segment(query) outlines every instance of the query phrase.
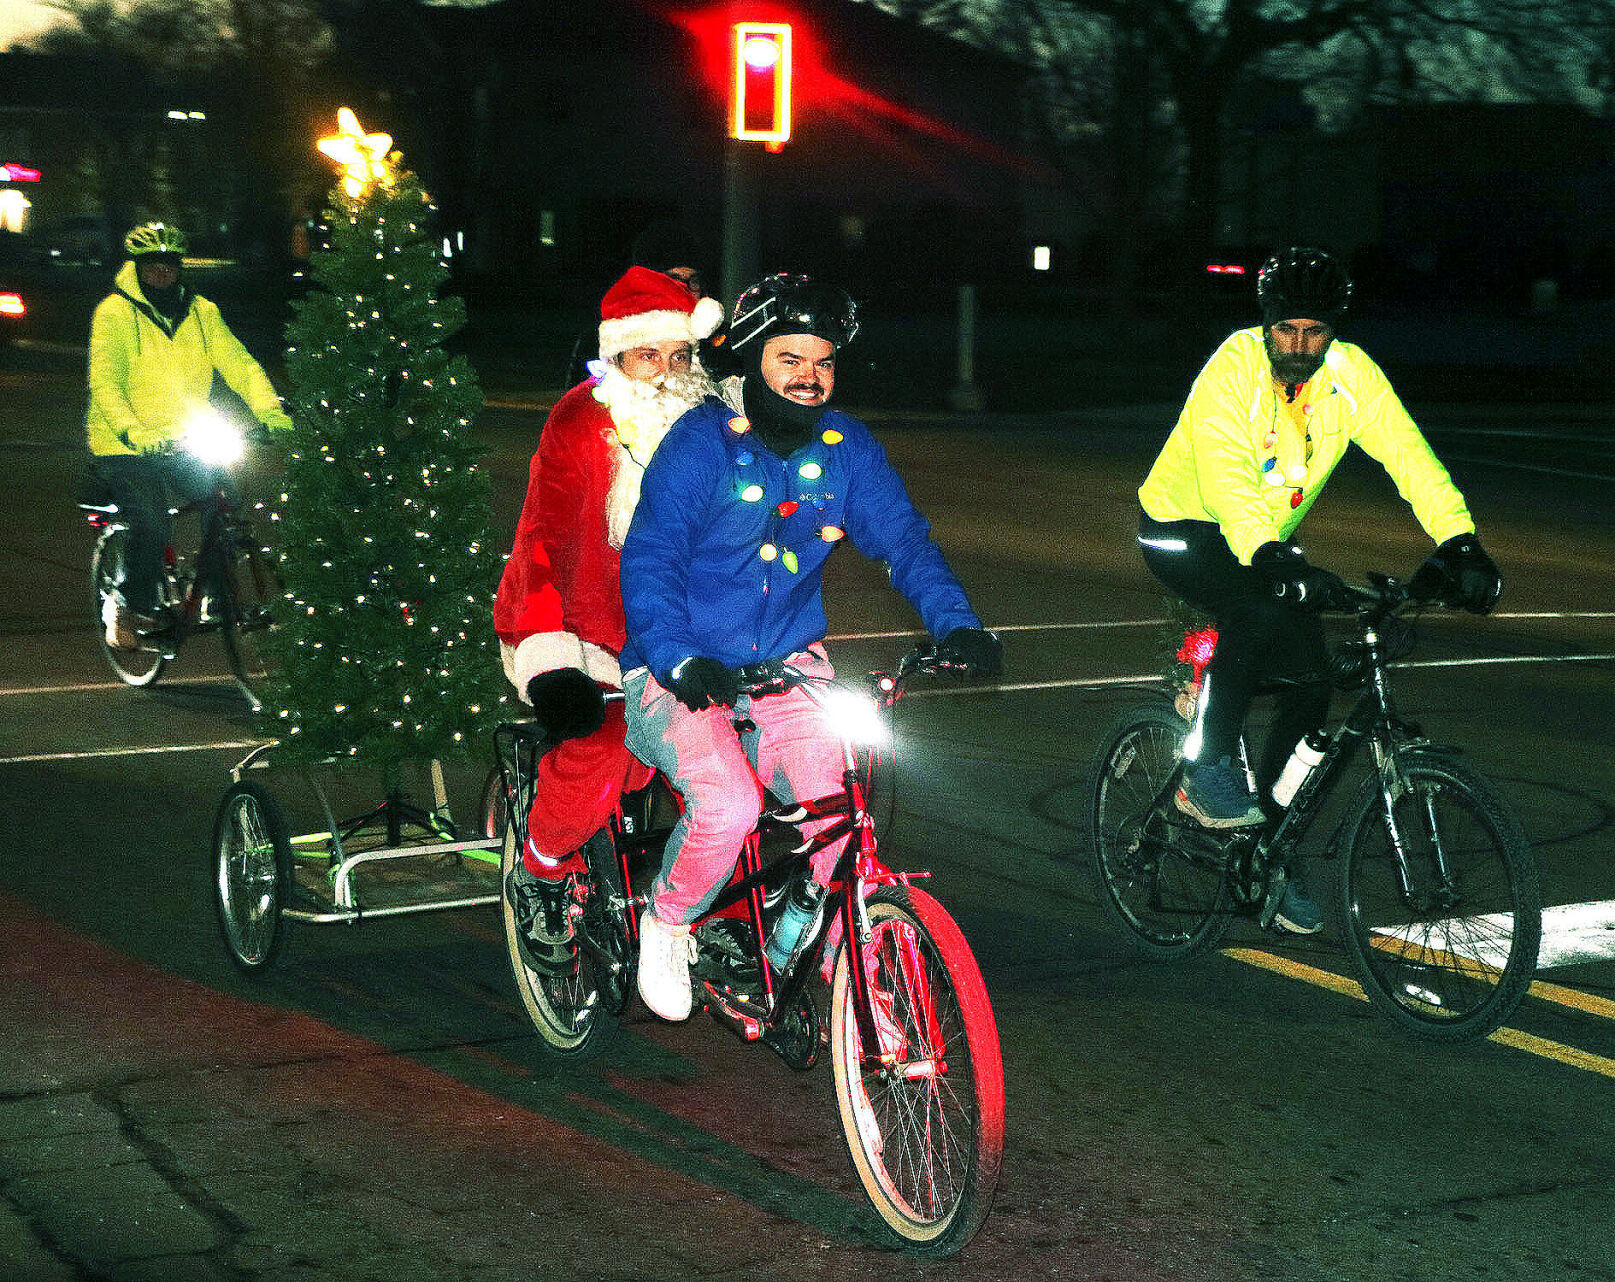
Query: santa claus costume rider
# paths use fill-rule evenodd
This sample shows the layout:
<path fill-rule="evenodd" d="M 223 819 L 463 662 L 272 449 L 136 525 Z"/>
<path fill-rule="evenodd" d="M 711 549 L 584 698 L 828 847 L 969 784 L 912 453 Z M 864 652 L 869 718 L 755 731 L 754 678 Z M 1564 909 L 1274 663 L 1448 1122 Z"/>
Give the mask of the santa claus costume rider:
<path fill-rule="evenodd" d="M 625 790 L 645 785 L 651 773 L 626 750 L 622 704 L 605 704 L 601 691 L 621 689 L 619 654 L 626 637 L 619 579 L 619 552 L 636 504 L 644 468 L 673 421 L 713 389 L 695 349 L 724 319 L 721 303 L 696 297 L 684 284 L 665 274 L 635 265 L 607 291 L 601 303 L 600 356 L 588 379 L 562 396 L 543 426 L 511 555 L 503 572 L 493 611 L 507 676 L 553 739 L 561 740 L 539 763 L 525 849 L 508 887 L 530 962 L 565 966 L 571 929 L 562 892 L 567 876 L 583 867 L 578 849 L 602 830 Z"/>

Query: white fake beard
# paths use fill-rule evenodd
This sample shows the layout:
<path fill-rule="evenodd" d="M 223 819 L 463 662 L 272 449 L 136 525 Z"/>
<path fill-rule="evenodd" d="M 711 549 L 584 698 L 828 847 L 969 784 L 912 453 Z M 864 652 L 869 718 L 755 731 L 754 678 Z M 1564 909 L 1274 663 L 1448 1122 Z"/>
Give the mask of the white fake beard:
<path fill-rule="evenodd" d="M 617 447 L 613 479 L 606 500 L 607 539 L 611 546 L 620 550 L 639 497 L 642 472 L 669 429 L 681 415 L 718 389 L 698 363 L 687 373 L 671 373 L 653 381 L 630 380 L 614 363 L 608 362 L 593 395 L 606 408 L 614 424 Z"/>

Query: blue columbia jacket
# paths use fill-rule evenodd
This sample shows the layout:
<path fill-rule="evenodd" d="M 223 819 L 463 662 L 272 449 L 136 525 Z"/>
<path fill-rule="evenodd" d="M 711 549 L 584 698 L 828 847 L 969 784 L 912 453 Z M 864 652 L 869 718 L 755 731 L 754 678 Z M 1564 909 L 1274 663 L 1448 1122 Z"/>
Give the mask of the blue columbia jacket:
<path fill-rule="evenodd" d="M 691 656 L 707 656 L 731 666 L 789 656 L 822 639 L 828 628 L 820 591 L 823 565 L 843 536 L 873 559 L 887 563 L 893 585 L 914 605 L 931 635 L 940 638 L 955 628 L 981 625 L 884 451 L 861 422 L 834 411 L 825 411 L 812 440 L 783 461 L 753 437 L 745 418 L 711 396 L 679 419 L 658 447 L 643 477 L 640 498 L 620 556 L 628 639 L 621 656 L 624 673 L 643 665 L 664 685 L 674 666 Z"/>

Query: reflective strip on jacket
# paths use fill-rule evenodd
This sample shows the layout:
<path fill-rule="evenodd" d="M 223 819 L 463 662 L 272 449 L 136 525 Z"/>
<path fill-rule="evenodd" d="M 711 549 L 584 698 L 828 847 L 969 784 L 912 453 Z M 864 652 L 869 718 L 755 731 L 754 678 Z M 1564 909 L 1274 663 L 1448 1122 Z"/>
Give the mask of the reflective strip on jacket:
<path fill-rule="evenodd" d="M 190 293 L 186 310 L 177 325 L 173 325 L 144 298 L 132 259 L 119 268 L 115 291 L 100 302 L 93 315 L 88 355 L 89 406 L 86 426 L 89 448 L 96 455 L 137 454 L 162 447 L 178 438 L 190 413 L 207 405 L 215 369 L 261 423 L 276 429 L 290 425 L 273 386 L 261 367 L 224 324 L 215 303 Z"/>
<path fill-rule="evenodd" d="M 893 586 L 913 604 L 931 635 L 941 638 L 956 627 L 980 627 L 962 589 L 878 442 L 863 424 L 833 410 L 825 412 L 811 441 L 783 461 L 746 430 L 745 419 L 721 400 L 711 397 L 679 418 L 650 461 L 620 560 L 628 639 L 621 656 L 624 673 L 644 664 L 663 683 L 674 666 L 690 656 L 707 656 L 731 666 L 792 655 L 823 639 L 828 627 L 819 586 L 824 564 L 843 534 L 864 554 L 887 565 Z"/>
<path fill-rule="evenodd" d="M 1193 520 L 1216 523 L 1243 565 L 1264 542 L 1286 540 L 1300 524 L 1350 443 L 1355 443 L 1383 466 L 1427 533 L 1438 543 L 1475 528 L 1465 501 L 1406 411 L 1379 367 L 1357 346 L 1337 340 L 1328 348 L 1323 365 L 1306 386 L 1312 452 L 1309 459 L 1279 398 L 1259 327 L 1232 333 L 1199 373 L 1175 427 L 1137 494 L 1146 513 L 1158 521 Z"/>

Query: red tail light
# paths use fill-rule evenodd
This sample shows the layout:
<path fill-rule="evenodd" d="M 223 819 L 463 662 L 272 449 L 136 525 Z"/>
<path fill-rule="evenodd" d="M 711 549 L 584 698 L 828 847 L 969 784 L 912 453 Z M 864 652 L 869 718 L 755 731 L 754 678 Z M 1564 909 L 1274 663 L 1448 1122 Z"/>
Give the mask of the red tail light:
<path fill-rule="evenodd" d="M 12 292 L 0 292 L 0 315 L 19 318 L 25 315 L 26 308 L 23 298 L 19 294 Z"/>

